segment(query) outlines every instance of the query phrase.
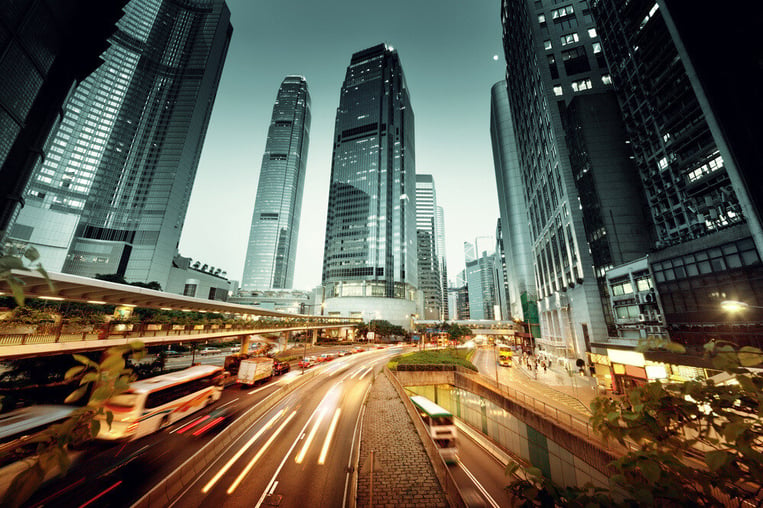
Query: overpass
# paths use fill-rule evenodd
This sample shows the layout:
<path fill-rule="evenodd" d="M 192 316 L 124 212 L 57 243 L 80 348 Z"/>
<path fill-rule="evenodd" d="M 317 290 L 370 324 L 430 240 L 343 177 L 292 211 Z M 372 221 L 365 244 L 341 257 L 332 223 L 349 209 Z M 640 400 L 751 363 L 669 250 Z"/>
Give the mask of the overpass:
<path fill-rule="evenodd" d="M 478 320 L 454 320 L 447 323 L 467 327 L 472 330 L 474 335 L 507 336 L 512 336 L 520 334 L 517 325 L 514 321 Z M 435 320 L 413 320 L 414 326 L 423 326 L 430 328 L 437 329 L 442 322 Z"/>
<path fill-rule="evenodd" d="M 183 296 L 154 290 L 60 273 L 50 273 L 48 279 L 36 271 L 14 270 L 10 273 L 22 284 L 25 297 L 47 300 L 53 305 L 63 305 L 67 302 L 80 302 L 98 305 L 114 305 L 128 315 L 137 307 L 190 312 L 217 313 L 236 318 L 237 324 L 198 324 L 192 325 L 137 323 L 109 323 L 95 330 L 76 333 L 64 333 L 63 321 L 54 329 L 38 333 L 33 325 L 26 330 L 0 331 L 0 359 L 8 359 L 99 350 L 137 340 L 149 345 L 171 344 L 181 342 L 201 342 L 211 340 L 240 340 L 244 352 L 252 336 L 261 336 L 258 341 L 275 342 L 262 336 L 277 334 L 282 343 L 289 333 L 313 331 L 313 343 L 320 329 L 331 329 L 345 332 L 359 323 L 362 319 L 291 314 L 250 306 Z M 0 296 L 12 296 L 12 290 L 5 280 L 0 280 Z"/>

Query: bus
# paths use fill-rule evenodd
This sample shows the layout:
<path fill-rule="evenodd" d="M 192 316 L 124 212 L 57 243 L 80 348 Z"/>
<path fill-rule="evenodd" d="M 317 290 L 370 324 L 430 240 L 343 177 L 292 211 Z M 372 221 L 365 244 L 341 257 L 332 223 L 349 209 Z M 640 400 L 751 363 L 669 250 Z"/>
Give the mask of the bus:
<path fill-rule="evenodd" d="M 440 455 L 446 463 L 457 463 L 456 429 L 453 415 L 443 408 L 437 405 L 425 397 L 416 395 L 409 397 L 418 410 L 420 415 L 426 426 L 430 436 L 438 447 Z"/>
<path fill-rule="evenodd" d="M 37 438 L 49 427 L 54 424 L 63 423 L 77 407 L 62 405 L 37 405 L 14 410 L 0 415 L 0 467 L 35 454 L 38 443 Z"/>
<path fill-rule="evenodd" d="M 508 346 L 504 345 L 500 345 L 498 348 L 498 363 L 500 366 L 511 367 L 512 365 L 512 359 L 513 353 L 512 349 Z"/>
<path fill-rule="evenodd" d="M 131 383 L 130 387 L 126 392 L 113 396 L 105 402 L 105 409 L 113 413 L 113 421 L 109 428 L 104 416 L 99 417 L 101 424 L 97 438 L 104 440 L 133 440 L 155 432 L 220 399 L 224 378 L 223 368 L 209 365 L 199 365 L 182 370 Z"/>

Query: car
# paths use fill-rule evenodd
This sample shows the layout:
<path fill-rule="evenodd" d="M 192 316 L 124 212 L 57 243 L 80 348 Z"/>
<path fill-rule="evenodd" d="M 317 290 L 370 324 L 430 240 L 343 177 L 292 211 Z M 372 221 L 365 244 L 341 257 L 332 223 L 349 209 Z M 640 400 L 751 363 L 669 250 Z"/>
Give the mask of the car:
<path fill-rule="evenodd" d="M 210 347 L 204 347 L 200 352 L 201 355 L 205 355 L 216 354 L 220 352 L 219 349 Z"/>
<path fill-rule="evenodd" d="M 165 358 L 174 357 L 178 357 L 183 355 L 183 353 L 177 351 L 171 350 L 164 350 L 157 354 L 157 357 L 164 356 Z"/>
<path fill-rule="evenodd" d="M 281 375 L 289 371 L 290 367 L 289 363 L 285 362 L 281 362 L 277 360 L 274 360 L 273 369 L 273 375 Z"/>
<path fill-rule="evenodd" d="M 299 361 L 298 366 L 298 367 L 303 368 L 307 368 L 311 367 L 313 363 L 310 358 L 306 357 Z"/>

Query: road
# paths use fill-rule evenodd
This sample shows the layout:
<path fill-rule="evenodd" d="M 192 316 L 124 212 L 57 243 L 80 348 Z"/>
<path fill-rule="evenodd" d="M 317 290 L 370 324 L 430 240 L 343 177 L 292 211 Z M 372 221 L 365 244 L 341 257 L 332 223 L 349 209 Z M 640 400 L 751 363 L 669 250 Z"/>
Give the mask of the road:
<path fill-rule="evenodd" d="M 202 493 L 201 489 L 225 462 L 219 462 L 196 482 L 205 482 L 179 499 L 179 506 L 252 506 L 267 490 L 276 496 L 283 495 L 294 502 L 283 505 L 301 504 L 309 498 L 319 505 L 341 506 L 345 491 L 349 451 L 354 444 L 353 434 L 364 394 L 375 371 L 393 354 L 393 350 L 381 350 L 347 356 L 318 366 L 317 376 L 294 391 L 241 435 L 237 443 L 220 457 L 227 461 L 251 439 L 250 444 L 208 493 Z M 260 387 L 242 389 L 238 384 L 224 390 L 222 398 L 204 411 L 196 413 L 160 432 L 135 441 L 121 444 L 97 443 L 78 453 L 74 465 L 66 477 L 49 482 L 40 489 L 30 501 L 29 506 L 128 506 L 136 501 L 189 458 L 214 436 L 251 407 L 260 403 L 282 384 L 291 382 L 300 375 L 300 369 L 295 370 Z M 295 436 L 295 430 L 303 426 L 311 433 L 314 444 L 307 449 L 302 463 L 282 467 L 284 476 L 269 481 L 278 467 L 287 446 L 304 436 L 305 430 Z M 188 425 L 210 414 L 225 414 L 226 418 L 217 427 L 199 435 L 194 435 L 203 425 Z M 246 474 L 241 474 L 257 453 L 261 453 Z M 240 474 L 242 478 L 230 495 L 227 491 Z M 330 439 L 325 438 L 332 427 Z M 308 424 L 315 424 L 315 432 Z"/>
<path fill-rule="evenodd" d="M 505 488 L 512 480 L 505 474 L 505 466 L 472 439 L 465 432 L 460 432 L 458 436 L 459 460 L 457 464 L 450 466 L 451 473 L 463 496 L 467 507 L 489 507 L 496 508 L 514 505 Z"/>

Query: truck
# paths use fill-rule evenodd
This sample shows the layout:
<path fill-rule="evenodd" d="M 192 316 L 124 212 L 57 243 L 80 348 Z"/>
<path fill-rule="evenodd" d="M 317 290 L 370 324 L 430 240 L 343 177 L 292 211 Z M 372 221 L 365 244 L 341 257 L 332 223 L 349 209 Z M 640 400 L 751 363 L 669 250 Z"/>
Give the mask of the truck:
<path fill-rule="evenodd" d="M 273 359 L 265 357 L 255 357 L 241 360 L 238 370 L 237 377 L 238 382 L 244 385 L 252 385 L 262 380 L 266 380 L 271 378 L 273 374 Z"/>

